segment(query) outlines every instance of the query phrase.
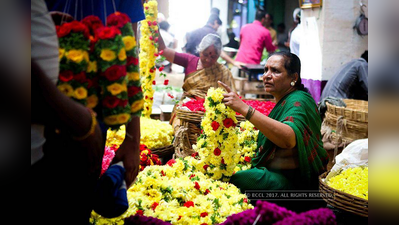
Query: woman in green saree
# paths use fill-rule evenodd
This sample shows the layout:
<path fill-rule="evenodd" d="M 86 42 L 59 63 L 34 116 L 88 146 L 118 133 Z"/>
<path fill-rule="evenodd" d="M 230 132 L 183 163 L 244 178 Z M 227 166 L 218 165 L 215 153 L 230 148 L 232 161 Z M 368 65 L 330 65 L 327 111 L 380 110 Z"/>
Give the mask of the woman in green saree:
<path fill-rule="evenodd" d="M 295 55 L 288 52 L 280 52 L 272 54 L 266 63 L 263 78 L 265 90 L 273 95 L 276 99 L 277 104 L 267 117 L 246 104 L 227 86 L 223 82 L 218 82 L 229 92 L 223 96 L 225 104 L 246 117 L 260 132 L 258 138 L 258 151 L 252 161 L 252 169 L 238 172 L 232 176 L 230 182 L 240 188 L 242 192 L 249 190 L 274 190 L 301 189 L 305 190 L 317 189 L 319 175 L 324 172 L 328 161 L 328 155 L 322 146 L 320 130 L 321 126 L 321 119 L 315 102 L 305 87 L 301 84 L 300 69 L 300 59 Z"/>

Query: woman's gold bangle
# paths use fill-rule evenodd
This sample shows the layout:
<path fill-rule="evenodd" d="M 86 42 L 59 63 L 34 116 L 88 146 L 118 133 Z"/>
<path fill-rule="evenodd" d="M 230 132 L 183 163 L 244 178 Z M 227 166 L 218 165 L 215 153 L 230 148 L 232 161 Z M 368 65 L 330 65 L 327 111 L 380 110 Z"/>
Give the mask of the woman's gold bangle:
<path fill-rule="evenodd" d="M 93 134 L 94 134 L 97 123 L 96 117 L 96 113 L 92 110 L 93 109 L 87 108 L 91 115 L 91 121 L 92 119 L 90 130 L 84 135 L 80 137 L 73 137 L 74 140 L 81 141 L 86 139 Z"/>

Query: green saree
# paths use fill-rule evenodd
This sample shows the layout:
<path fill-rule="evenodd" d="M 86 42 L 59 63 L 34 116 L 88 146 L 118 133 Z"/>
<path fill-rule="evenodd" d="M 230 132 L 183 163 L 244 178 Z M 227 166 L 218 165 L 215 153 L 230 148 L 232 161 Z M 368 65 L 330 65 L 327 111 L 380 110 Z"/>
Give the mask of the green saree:
<path fill-rule="evenodd" d="M 230 182 L 240 188 L 243 193 L 246 190 L 279 190 L 309 188 L 314 186 L 317 182 L 317 178 L 325 169 L 328 162 L 328 154 L 323 148 L 320 131 L 321 125 L 321 121 L 316 104 L 311 95 L 305 92 L 297 90 L 288 94 L 279 101 L 269 115 L 269 117 L 288 125 L 294 130 L 296 137 L 296 146 L 298 151 L 299 169 L 279 171 L 273 170 L 260 166 L 273 159 L 277 146 L 260 132 L 258 138 L 257 154 L 252 160 L 252 169 L 238 172 L 232 176 Z"/>

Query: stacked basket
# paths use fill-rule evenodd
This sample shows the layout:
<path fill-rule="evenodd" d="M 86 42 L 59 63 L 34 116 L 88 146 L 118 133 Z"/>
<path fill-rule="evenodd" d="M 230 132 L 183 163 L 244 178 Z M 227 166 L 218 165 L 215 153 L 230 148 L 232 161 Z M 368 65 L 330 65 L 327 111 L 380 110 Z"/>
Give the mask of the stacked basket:
<path fill-rule="evenodd" d="M 322 126 L 322 130 L 324 147 L 327 151 L 330 159 L 327 168 L 331 169 L 334 163 L 335 156 L 341 152 L 343 148 L 355 140 L 366 138 L 368 137 L 368 102 L 366 101 L 350 99 L 344 99 L 346 107 L 335 106 L 327 102 L 327 109 Z"/>

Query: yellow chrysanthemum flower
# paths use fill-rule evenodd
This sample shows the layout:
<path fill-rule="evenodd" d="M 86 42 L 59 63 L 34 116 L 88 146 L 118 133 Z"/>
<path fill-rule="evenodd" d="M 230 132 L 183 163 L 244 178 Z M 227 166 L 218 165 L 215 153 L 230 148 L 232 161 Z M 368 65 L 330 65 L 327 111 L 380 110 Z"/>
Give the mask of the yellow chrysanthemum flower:
<path fill-rule="evenodd" d="M 131 108 L 131 112 L 134 113 L 138 112 L 139 110 L 143 109 L 144 104 L 144 100 L 143 99 L 139 99 L 141 100 L 138 100 L 132 103 Z"/>
<path fill-rule="evenodd" d="M 129 81 L 136 81 L 140 80 L 140 74 L 137 72 L 127 72 L 127 76 Z"/>
<path fill-rule="evenodd" d="M 57 87 L 60 91 L 66 95 L 66 96 L 71 97 L 74 95 L 74 91 L 72 86 L 66 83 L 63 83 L 57 86 Z"/>
<path fill-rule="evenodd" d="M 116 57 L 116 56 L 115 52 L 109 49 L 102 49 L 101 52 L 100 56 L 102 60 L 103 59 L 105 61 L 113 61 Z"/>
<path fill-rule="evenodd" d="M 118 58 L 121 62 L 122 61 L 126 60 L 127 56 L 126 55 L 126 51 L 123 47 L 119 52 L 118 54 Z"/>
<path fill-rule="evenodd" d="M 66 53 L 67 60 L 68 59 L 76 63 L 79 63 L 84 59 L 85 55 L 85 51 L 81 50 L 77 50 L 74 49 L 70 50 Z"/>
<path fill-rule="evenodd" d="M 130 51 L 131 50 L 137 45 L 136 40 L 133 36 L 126 36 L 121 39 L 123 40 L 126 50 L 126 51 Z"/>
<path fill-rule="evenodd" d="M 127 90 L 126 83 L 122 84 L 117 83 L 113 83 L 113 84 L 107 86 L 107 90 L 113 95 L 114 95 L 114 96 L 119 94 L 123 91 L 126 91 Z"/>
<path fill-rule="evenodd" d="M 128 122 L 130 118 L 130 114 L 125 113 L 117 115 L 117 120 L 119 124 L 123 124 Z"/>
<path fill-rule="evenodd" d="M 108 125 L 114 125 L 118 124 L 118 120 L 117 115 L 110 115 L 112 116 L 108 116 L 104 118 L 104 123 Z"/>
<path fill-rule="evenodd" d="M 94 95 L 90 95 L 87 99 L 87 107 L 92 109 L 97 106 L 98 102 L 98 98 L 97 95 L 93 94 Z"/>
<path fill-rule="evenodd" d="M 80 100 L 87 98 L 87 93 L 88 95 L 87 89 L 86 89 L 83 87 L 79 87 L 74 90 L 74 95 L 73 97 Z"/>
<path fill-rule="evenodd" d="M 65 51 L 65 49 L 61 48 L 59 48 L 59 60 L 63 59 L 61 58 L 64 57 Z"/>
<path fill-rule="evenodd" d="M 97 71 L 97 62 L 95 61 L 89 61 L 88 64 L 86 72 L 89 73 L 93 72 L 96 73 Z"/>

